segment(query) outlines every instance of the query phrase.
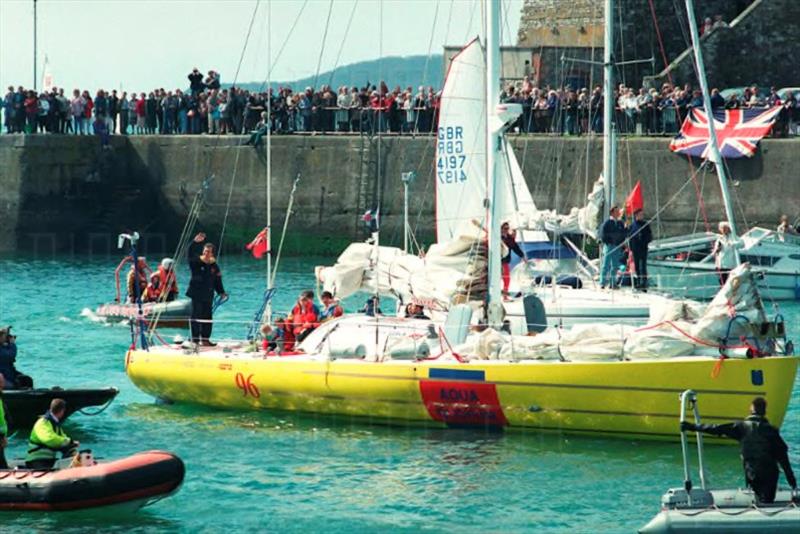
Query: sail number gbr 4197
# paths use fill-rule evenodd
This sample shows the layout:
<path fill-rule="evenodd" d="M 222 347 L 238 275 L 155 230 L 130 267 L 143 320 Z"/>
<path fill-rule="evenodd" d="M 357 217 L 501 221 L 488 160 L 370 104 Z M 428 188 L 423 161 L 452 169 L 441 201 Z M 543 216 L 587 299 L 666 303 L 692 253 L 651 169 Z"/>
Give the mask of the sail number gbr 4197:
<path fill-rule="evenodd" d="M 437 173 L 440 183 L 445 184 L 452 184 L 467 181 L 466 164 L 467 157 L 464 152 L 463 126 L 447 126 L 438 128 L 437 139 Z"/>

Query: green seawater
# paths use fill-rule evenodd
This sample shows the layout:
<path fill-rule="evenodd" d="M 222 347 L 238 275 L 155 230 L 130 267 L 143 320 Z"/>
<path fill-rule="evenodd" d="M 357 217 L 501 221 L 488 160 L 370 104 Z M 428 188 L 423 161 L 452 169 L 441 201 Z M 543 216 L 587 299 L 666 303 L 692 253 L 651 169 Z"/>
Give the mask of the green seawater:
<path fill-rule="evenodd" d="M 500 532 L 633 532 L 656 514 L 663 491 L 682 484 L 682 464 L 679 444 L 587 438 L 530 432 L 485 433 L 480 431 L 413 429 L 364 424 L 298 414 L 236 412 L 193 406 L 163 406 L 134 387 L 123 372 L 124 357 L 130 338 L 128 326 L 98 324 L 85 311 L 113 298 L 113 270 L 118 259 L 111 257 L 17 258 L 0 260 L 0 324 L 12 324 L 18 337 L 20 368 L 35 377 L 38 386 L 117 386 L 121 391 L 116 401 L 103 413 L 94 417 L 75 415 L 66 424 L 67 432 L 101 457 L 114 458 L 149 449 L 165 449 L 179 454 L 187 465 L 186 481 L 179 493 L 129 517 L 89 512 L 62 514 L 0 513 L 0 532 L 221 532 L 291 531 L 359 532 L 394 531 Z M 265 281 L 263 263 L 242 256 L 221 258 L 226 288 L 232 297 L 217 313 L 214 337 L 242 337 L 260 301 Z M 277 283 L 276 309 L 287 310 L 300 290 L 313 287 L 313 265 L 330 263 L 331 259 L 284 259 Z M 709 446 L 706 453 L 711 483 L 724 488 L 744 484 L 736 447 Z M 800 386 L 797 382 L 782 431 L 796 469 L 800 469 Z M 800 337 L 800 305 L 786 304 L 781 306 L 792 334 Z M 8 457 L 23 455 L 27 437 L 19 434 L 10 440 Z M 362 303 L 357 299 L 345 303 L 351 311 Z M 185 271 L 180 281 L 185 289 Z"/>

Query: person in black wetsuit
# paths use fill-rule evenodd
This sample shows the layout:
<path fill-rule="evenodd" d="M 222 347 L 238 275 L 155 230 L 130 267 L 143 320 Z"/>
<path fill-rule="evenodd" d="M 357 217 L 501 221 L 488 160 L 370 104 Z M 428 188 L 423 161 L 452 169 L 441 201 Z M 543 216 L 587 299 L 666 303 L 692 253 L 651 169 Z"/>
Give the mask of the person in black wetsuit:
<path fill-rule="evenodd" d="M 770 503 L 774 502 L 779 476 L 779 465 L 783 470 L 788 483 L 793 490 L 797 490 L 797 482 L 788 458 L 788 447 L 781 437 L 778 429 L 770 424 L 765 416 L 767 403 L 763 397 L 756 397 L 752 402 L 749 416 L 743 420 L 719 425 L 709 424 L 696 425 L 685 421 L 681 422 L 681 431 L 698 431 L 717 436 L 725 436 L 739 441 L 746 482 L 749 487 L 753 489 L 760 503 Z"/>
<path fill-rule="evenodd" d="M 224 298 L 228 297 L 222 283 L 222 276 L 221 271 L 216 261 L 214 244 L 206 242 L 206 235 L 200 231 L 188 248 L 188 261 L 191 272 L 191 278 L 186 294 L 192 301 L 191 324 L 191 331 L 192 341 L 202 346 L 216 346 L 210 340 L 212 329 L 212 305 L 215 292 Z"/>

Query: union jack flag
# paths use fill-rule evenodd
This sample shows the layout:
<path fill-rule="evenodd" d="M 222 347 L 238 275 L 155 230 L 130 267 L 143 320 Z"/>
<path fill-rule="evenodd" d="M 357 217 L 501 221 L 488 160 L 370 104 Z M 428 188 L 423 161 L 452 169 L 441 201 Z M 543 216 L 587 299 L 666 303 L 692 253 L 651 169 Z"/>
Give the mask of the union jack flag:
<path fill-rule="evenodd" d="M 731 158 L 752 157 L 755 153 L 759 141 L 768 134 L 781 110 L 780 105 L 765 109 L 734 109 L 728 110 L 718 109 L 713 111 L 716 136 L 722 158 Z M 704 109 L 696 108 L 691 110 L 684 122 L 680 132 L 670 143 L 670 149 L 674 152 L 709 159 L 710 149 L 708 119 Z"/>

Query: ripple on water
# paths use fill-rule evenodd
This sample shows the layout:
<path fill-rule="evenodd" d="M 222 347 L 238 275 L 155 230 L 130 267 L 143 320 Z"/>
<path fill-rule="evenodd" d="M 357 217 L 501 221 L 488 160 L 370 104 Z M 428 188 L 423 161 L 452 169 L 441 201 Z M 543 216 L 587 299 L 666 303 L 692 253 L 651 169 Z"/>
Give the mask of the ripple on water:
<path fill-rule="evenodd" d="M 293 414 L 241 413 L 200 407 L 159 405 L 127 381 L 122 362 L 130 340 L 128 330 L 93 322 L 93 308 L 114 298 L 112 273 L 117 259 L 68 258 L 63 261 L 0 260 L 0 323 L 14 324 L 20 347 L 19 365 L 42 385 L 83 386 L 113 385 L 121 389 L 118 399 L 98 417 L 75 416 L 67 424 L 67 431 L 102 457 L 117 457 L 145 449 L 168 449 L 180 455 L 186 463 L 187 477 L 181 492 L 132 517 L 100 516 L 94 513 L 55 515 L 3 514 L 1 531 L 118 532 L 321 531 L 334 532 L 372 531 L 559 532 L 631 532 L 648 521 L 657 511 L 660 496 L 666 488 L 682 484 L 681 452 L 678 445 L 568 437 L 527 432 L 489 433 L 464 430 L 412 429 L 354 424 L 326 418 Z M 244 258 L 222 258 L 226 288 L 233 297 L 219 312 L 220 319 L 248 321 L 262 296 L 263 274 L 261 264 Z M 286 310 L 300 290 L 309 287 L 313 266 L 331 261 L 320 258 L 304 260 L 286 259 L 278 283 L 277 310 Z M 733 487 L 742 483 L 736 448 L 707 447 L 707 462 L 712 482 Z M 800 387 L 796 385 L 783 430 L 795 466 L 800 467 Z M 215 336 L 242 337 L 247 326 L 241 321 L 215 325 Z M 800 305 L 784 305 L 789 327 L 800 324 Z M 24 455 L 26 436 L 12 437 L 9 456 Z M 360 304 L 357 297 L 346 304 L 351 309 Z M 185 287 L 185 272 L 178 281 Z"/>

